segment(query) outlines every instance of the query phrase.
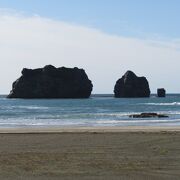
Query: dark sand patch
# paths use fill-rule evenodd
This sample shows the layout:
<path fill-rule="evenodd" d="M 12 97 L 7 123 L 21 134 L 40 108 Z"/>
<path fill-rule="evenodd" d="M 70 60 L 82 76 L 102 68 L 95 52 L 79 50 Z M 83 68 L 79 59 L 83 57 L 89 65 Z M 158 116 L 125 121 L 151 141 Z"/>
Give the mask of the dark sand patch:
<path fill-rule="evenodd" d="M 33 179 L 37 180 L 56 179 L 122 179 L 132 180 L 151 179 L 155 180 L 162 179 L 179 179 L 180 175 L 180 132 L 165 132 L 119 132 L 93 133 L 89 132 L 77 133 L 42 133 L 24 134 L 0 134 L 0 179 Z"/>

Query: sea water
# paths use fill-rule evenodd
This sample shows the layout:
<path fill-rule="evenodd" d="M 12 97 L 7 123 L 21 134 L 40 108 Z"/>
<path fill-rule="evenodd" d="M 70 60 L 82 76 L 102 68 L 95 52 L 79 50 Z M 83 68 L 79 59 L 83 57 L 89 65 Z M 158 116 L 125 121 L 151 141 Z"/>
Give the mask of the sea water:
<path fill-rule="evenodd" d="M 112 96 L 114 95 L 93 95 L 88 99 L 21 99 L 8 99 L 4 96 L 0 96 L 0 128 L 23 127 L 34 127 L 57 126 L 101 126 L 176 126 L 180 125 L 180 95 L 176 94 L 172 94 L 174 95 L 169 95 L 165 98 L 158 98 L 152 95 L 150 98 L 125 98 L 117 99 Z M 152 118 L 134 119 L 129 117 L 129 115 L 134 114 L 142 113 L 143 112 L 152 112 L 156 113 L 165 114 L 169 116 L 169 118 Z"/>

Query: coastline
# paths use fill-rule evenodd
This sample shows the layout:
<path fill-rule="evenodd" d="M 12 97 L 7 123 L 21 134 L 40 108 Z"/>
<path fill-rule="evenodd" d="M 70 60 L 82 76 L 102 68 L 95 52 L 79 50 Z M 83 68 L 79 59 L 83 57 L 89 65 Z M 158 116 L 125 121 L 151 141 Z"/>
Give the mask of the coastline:
<path fill-rule="evenodd" d="M 90 127 L 82 127 L 64 126 L 46 126 L 44 127 L 24 127 L 18 128 L 20 127 L 6 128 L 0 128 L 0 134 L 9 134 L 7 133 L 14 134 L 22 134 L 41 133 L 110 133 L 129 132 L 172 132 L 180 132 L 180 126 L 122 126 L 114 127 L 110 126 Z"/>

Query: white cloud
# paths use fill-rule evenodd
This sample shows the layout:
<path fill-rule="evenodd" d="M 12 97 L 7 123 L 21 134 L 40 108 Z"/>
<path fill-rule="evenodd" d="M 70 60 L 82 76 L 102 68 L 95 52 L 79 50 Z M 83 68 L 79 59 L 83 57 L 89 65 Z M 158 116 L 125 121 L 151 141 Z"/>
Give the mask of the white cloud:
<path fill-rule="evenodd" d="M 12 82 L 18 78 L 23 67 L 34 68 L 42 67 L 47 64 L 52 64 L 59 67 L 62 66 L 72 67 L 76 66 L 85 69 L 89 77 L 93 81 L 94 87 L 94 93 L 112 93 L 116 80 L 122 76 L 128 69 L 132 70 L 139 75 L 143 75 L 148 78 L 152 92 L 155 92 L 157 87 L 165 87 L 170 92 L 180 92 L 180 84 L 178 88 L 180 59 L 180 45 L 179 40 L 164 41 L 144 40 L 133 38 L 128 38 L 107 34 L 95 29 L 85 27 L 78 25 L 35 16 L 29 17 L 12 13 L 0 13 L 0 93 L 7 93 L 10 91 Z"/>

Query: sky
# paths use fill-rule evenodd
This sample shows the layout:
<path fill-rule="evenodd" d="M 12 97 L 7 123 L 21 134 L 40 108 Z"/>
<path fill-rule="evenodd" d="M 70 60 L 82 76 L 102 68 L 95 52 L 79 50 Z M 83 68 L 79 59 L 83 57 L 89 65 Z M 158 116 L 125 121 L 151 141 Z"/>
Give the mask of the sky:
<path fill-rule="evenodd" d="M 21 74 L 22 67 L 33 68 L 38 68 L 50 64 L 60 67 L 62 66 L 73 67 L 77 66 L 81 68 L 85 69 L 94 86 L 93 93 L 113 93 L 115 82 L 128 70 L 132 70 L 139 76 L 146 76 L 150 84 L 151 92 L 156 92 L 156 88 L 165 87 L 169 93 L 180 93 L 179 77 L 180 57 L 180 25 L 179 21 L 180 13 L 180 0 L 153 0 L 149 1 L 139 0 L 59 0 L 0 0 L 0 94 L 7 94 L 11 90 L 12 82 L 16 80 Z"/>

